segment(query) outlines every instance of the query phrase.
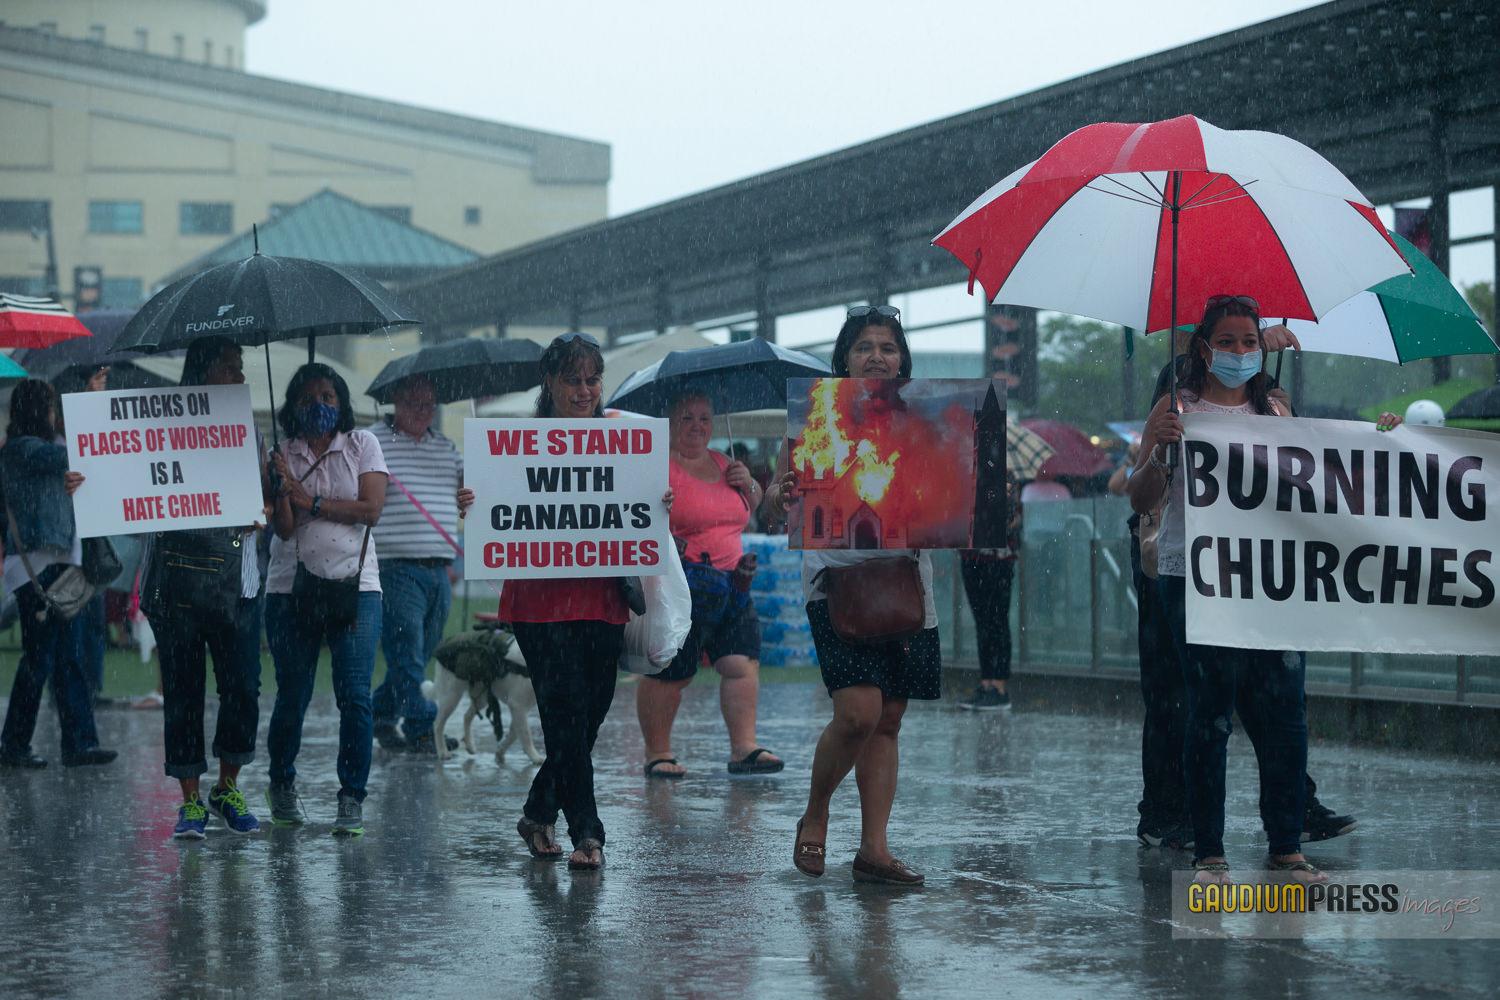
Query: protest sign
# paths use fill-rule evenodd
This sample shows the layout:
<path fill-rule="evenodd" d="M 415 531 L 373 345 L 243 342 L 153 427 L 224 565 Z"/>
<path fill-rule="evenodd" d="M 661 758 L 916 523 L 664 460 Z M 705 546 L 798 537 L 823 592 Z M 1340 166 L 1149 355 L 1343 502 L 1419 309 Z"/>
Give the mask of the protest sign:
<path fill-rule="evenodd" d="M 1005 385 L 993 379 L 918 379 L 820 378 L 788 380 L 788 452 L 801 501 L 788 512 L 788 539 L 792 549 L 937 549 L 1004 548 L 1008 538 Z"/>
<path fill-rule="evenodd" d="M 1185 494 L 1186 620 L 1188 642 L 1246 648 L 1462 655 L 1500 652 L 1500 605 L 1496 599 L 1500 519 L 1487 501 L 1500 496 L 1500 435 L 1411 425 L 1381 434 L 1370 423 L 1186 413 L 1182 474 Z"/>
<path fill-rule="evenodd" d="M 88 537 L 216 527 L 243 527 L 265 519 L 249 387 L 243 385 L 87 392 L 62 395 L 70 468 L 86 477 L 73 499 L 78 535 Z"/>
<path fill-rule="evenodd" d="M 663 497 L 668 487 L 668 421 L 661 419 L 469 419 L 465 421 L 465 483 L 477 495 L 465 528 L 465 577 L 471 579 L 649 576 L 665 572 L 665 547 L 673 544 Z"/>

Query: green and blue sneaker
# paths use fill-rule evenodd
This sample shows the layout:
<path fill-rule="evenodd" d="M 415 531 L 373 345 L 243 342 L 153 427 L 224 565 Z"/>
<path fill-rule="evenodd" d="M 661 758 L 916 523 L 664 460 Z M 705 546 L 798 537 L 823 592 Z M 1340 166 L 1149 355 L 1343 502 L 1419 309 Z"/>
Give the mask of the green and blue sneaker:
<path fill-rule="evenodd" d="M 207 811 L 201 801 L 196 798 L 186 801 L 178 809 L 178 819 L 173 834 L 174 839 L 189 840 L 201 840 L 206 837 Z"/>
<path fill-rule="evenodd" d="M 363 835 L 364 830 L 362 820 L 362 807 L 360 801 L 349 795 L 340 793 L 337 802 L 337 813 L 332 831 L 334 835 L 353 836 Z"/>
<path fill-rule="evenodd" d="M 221 818 L 230 832 L 243 835 L 257 832 L 260 827 L 258 819 L 250 810 L 242 793 L 233 781 L 227 781 L 223 788 L 216 786 L 210 789 L 208 800 L 208 808 Z"/>
<path fill-rule="evenodd" d="M 277 826 L 301 825 L 304 821 L 305 816 L 300 799 L 293 784 L 281 786 L 272 784 L 267 790 L 266 796 L 273 824 Z"/>

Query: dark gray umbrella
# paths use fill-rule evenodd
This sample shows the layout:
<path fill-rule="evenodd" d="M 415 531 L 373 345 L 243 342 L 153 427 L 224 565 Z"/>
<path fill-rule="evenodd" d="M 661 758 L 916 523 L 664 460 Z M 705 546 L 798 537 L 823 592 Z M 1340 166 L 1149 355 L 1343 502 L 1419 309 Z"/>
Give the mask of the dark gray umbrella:
<path fill-rule="evenodd" d="M 500 395 L 532 388 L 540 383 L 541 347 L 533 341 L 522 339 L 465 339 L 423 348 L 415 353 L 389 362 L 369 387 L 366 393 L 380 403 L 390 403 L 397 384 L 410 376 L 422 375 L 430 380 L 438 403 Z"/>
<path fill-rule="evenodd" d="M 607 406 L 652 416 L 666 417 L 673 400 L 684 391 L 691 390 L 707 395 L 718 414 L 787 407 L 786 381 L 791 378 L 813 378 L 830 375 L 829 365 L 813 355 L 784 348 L 757 337 L 744 341 L 687 351 L 672 351 L 655 364 L 633 374 L 622 383 L 608 402 Z"/>
<path fill-rule="evenodd" d="M 1500 418 L 1500 384 L 1473 393 L 1456 402 L 1446 416 L 1451 419 L 1493 419 Z"/>
<path fill-rule="evenodd" d="M 113 351 L 113 345 L 118 335 L 135 314 L 135 310 L 112 309 L 78 313 L 78 319 L 92 333 L 91 337 L 72 338 L 47 348 L 17 350 L 13 358 L 36 377 L 52 380 L 61 392 L 78 391 L 100 367 L 110 366 L 109 385 L 110 389 L 146 389 L 167 387 L 175 383 L 134 366 L 128 358 Z"/>

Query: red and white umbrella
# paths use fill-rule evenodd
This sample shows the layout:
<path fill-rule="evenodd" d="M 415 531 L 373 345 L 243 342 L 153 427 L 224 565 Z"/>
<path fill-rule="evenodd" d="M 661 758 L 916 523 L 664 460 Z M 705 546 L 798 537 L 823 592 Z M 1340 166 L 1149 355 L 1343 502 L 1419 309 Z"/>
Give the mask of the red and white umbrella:
<path fill-rule="evenodd" d="M 1304 144 L 1272 132 L 1223 130 L 1189 115 L 1147 124 L 1101 123 L 1079 129 L 981 195 L 932 241 L 957 256 L 993 301 L 1063 311 L 1150 332 L 1197 320 L 1208 298 L 1218 294 L 1253 295 L 1267 316 L 1314 320 L 1374 284 L 1410 270 L 1365 197 L 1337 168 Z"/>
<path fill-rule="evenodd" d="M 90 332 L 77 318 L 58 302 L 49 298 L 41 298 L 0 293 L 0 347 L 27 348 L 45 348 L 71 338 L 91 336 Z"/>

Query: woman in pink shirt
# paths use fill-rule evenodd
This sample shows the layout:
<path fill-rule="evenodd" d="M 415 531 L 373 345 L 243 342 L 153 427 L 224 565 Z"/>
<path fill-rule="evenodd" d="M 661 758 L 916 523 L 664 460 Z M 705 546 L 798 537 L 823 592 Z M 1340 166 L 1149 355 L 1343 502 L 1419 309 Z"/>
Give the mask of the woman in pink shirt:
<path fill-rule="evenodd" d="M 760 503 L 763 493 L 744 464 L 708 448 L 713 419 L 712 402 L 701 392 L 688 392 L 674 400 L 670 413 L 670 484 L 676 500 L 671 513 L 671 531 L 680 544 L 695 592 L 692 627 L 681 651 L 666 671 L 642 678 L 637 697 L 637 713 L 645 744 L 645 772 L 648 777 L 681 778 L 686 772 L 671 750 L 671 731 L 684 689 L 696 674 L 704 651 L 720 676 L 720 705 L 730 738 L 730 773 L 774 773 L 783 769 L 783 761 L 756 743 L 760 628 L 748 587 L 736 588 L 730 582 L 744 558 L 741 537 L 752 509 Z M 740 572 L 753 575 L 753 558 Z"/>

